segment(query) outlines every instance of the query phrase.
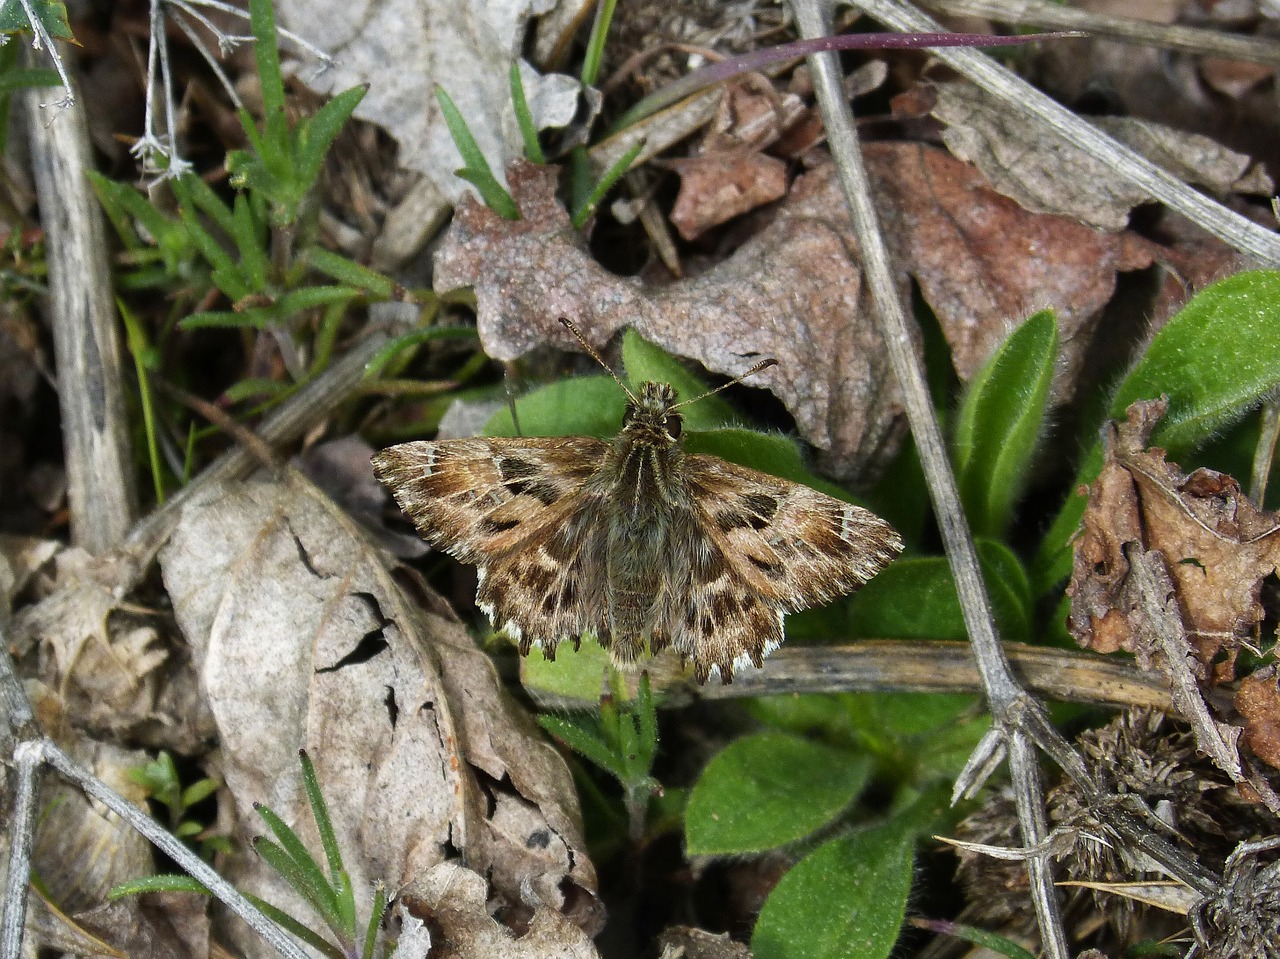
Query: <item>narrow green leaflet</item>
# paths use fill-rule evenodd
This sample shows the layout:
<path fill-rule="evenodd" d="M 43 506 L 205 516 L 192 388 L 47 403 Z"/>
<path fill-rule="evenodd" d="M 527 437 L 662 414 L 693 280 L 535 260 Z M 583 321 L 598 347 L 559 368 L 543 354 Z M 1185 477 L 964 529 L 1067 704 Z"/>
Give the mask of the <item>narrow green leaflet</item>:
<path fill-rule="evenodd" d="M 689 854 L 724 854 L 762 851 L 801 839 L 832 820 L 863 790 L 871 767 L 867 757 L 783 733 L 763 733 L 736 740 L 719 753 L 704 770 L 690 796 L 686 812 L 686 840 Z"/>
<path fill-rule="evenodd" d="M 881 959 L 890 955 L 903 923 L 911 884 L 913 861 L 913 835 L 904 823 L 896 821 L 877 828 L 864 829 L 830 841 L 806 857 L 787 873 L 769 896 L 757 922 L 751 943 L 754 959 Z"/>
<path fill-rule="evenodd" d="M 1023 490 L 1029 466 L 1039 438 L 1053 378 L 1058 339 L 1057 322 L 1051 310 L 1035 313 L 1012 333 L 970 383 L 957 417 L 953 445 L 958 484 L 965 509 L 975 536 L 1000 536 L 1008 525 L 1016 503 Z"/>
<path fill-rule="evenodd" d="M 1170 398 L 1168 413 L 1152 437 L 1152 444 L 1166 449 L 1175 460 L 1260 404 L 1280 383 L 1280 271 L 1250 271 L 1227 278 L 1201 291 L 1156 334 L 1141 360 L 1118 387 L 1109 412 L 1113 419 L 1123 419 L 1126 408 L 1138 399 Z M 1073 492 L 1042 543 L 1032 570 L 1037 595 L 1045 592 L 1070 574 L 1072 558 L 1069 543 L 1083 516 L 1085 498 Z M 1086 485 L 1095 479 L 1102 463 L 1101 447 L 1096 443 L 1084 459 L 1074 486 Z"/>

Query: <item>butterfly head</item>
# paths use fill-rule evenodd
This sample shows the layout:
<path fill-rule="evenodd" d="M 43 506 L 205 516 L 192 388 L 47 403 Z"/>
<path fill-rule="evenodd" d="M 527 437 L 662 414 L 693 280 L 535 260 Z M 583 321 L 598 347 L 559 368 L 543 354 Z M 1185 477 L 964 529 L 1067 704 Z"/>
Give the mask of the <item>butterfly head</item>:
<path fill-rule="evenodd" d="M 623 422 L 623 431 L 633 443 L 662 447 L 671 447 L 679 441 L 682 432 L 683 416 L 675 411 L 676 397 L 674 389 L 667 383 L 644 382 L 638 396 L 634 396 L 626 405 Z"/>

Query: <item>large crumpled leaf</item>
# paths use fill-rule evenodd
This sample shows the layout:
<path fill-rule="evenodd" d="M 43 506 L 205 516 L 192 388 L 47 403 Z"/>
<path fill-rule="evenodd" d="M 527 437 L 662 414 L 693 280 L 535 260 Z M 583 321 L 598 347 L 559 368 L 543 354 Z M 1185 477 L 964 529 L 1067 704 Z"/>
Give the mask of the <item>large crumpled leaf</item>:
<path fill-rule="evenodd" d="M 561 758 L 500 689 L 494 670 L 453 616 L 412 606 L 358 530 L 328 499 L 294 472 L 280 481 L 239 484 L 210 491 L 185 509 L 180 527 L 161 554 L 162 571 L 178 620 L 193 652 L 221 737 L 225 781 L 235 800 L 242 834 L 261 830 L 251 804 L 266 803 L 315 844 L 295 753 L 305 746 L 315 764 L 360 903 L 370 903 L 372 882 L 381 879 L 393 890 L 412 885 L 446 859 L 459 855 L 489 876 L 497 899 L 547 910 L 581 910 L 584 924 L 593 923 L 595 874 L 583 848 L 579 812 L 571 778 Z M 250 891 L 286 907 L 301 908 L 277 877 L 253 855 L 239 855 L 228 869 Z"/>
<path fill-rule="evenodd" d="M 759 355 L 777 356 L 781 364 L 756 378 L 787 405 L 804 439 L 821 450 L 825 469 L 844 480 L 871 476 L 896 449 L 903 428 L 900 395 L 865 294 L 844 200 L 832 165 L 821 166 L 798 180 L 772 221 L 706 274 L 656 289 L 610 273 L 592 258 L 555 197 L 555 172 L 517 162 L 508 173 L 523 219 L 509 222 L 470 200 L 462 202 L 436 259 L 436 289 L 474 287 L 481 339 L 490 355 L 507 361 L 545 344 L 574 348 L 557 318 L 570 316 L 598 346 L 628 324 L 670 352 L 692 358 L 718 373 L 737 374 Z M 1156 247 L 1130 234 L 1110 235 L 1060 217 L 1030 213 L 991 190 L 978 171 L 935 148 L 899 144 L 868 144 L 866 160 L 896 266 L 915 278 L 938 317 L 962 380 L 973 375 L 1007 335 L 1010 325 L 1048 307 L 1059 319 L 1062 360 L 1055 377 L 1054 396 L 1069 397 L 1095 323 L 1115 290 L 1116 272 L 1149 266 Z"/>
<path fill-rule="evenodd" d="M 509 222 L 469 199 L 463 201 L 436 259 L 437 290 L 473 285 L 477 298 L 478 326 L 487 353 L 499 359 L 512 359 L 547 343 L 572 349 L 576 344 L 557 321 L 568 315 L 599 345 L 624 326 L 633 326 L 647 339 L 718 372 L 737 375 L 761 356 L 777 356 L 781 364 L 752 378 L 752 383 L 773 389 L 792 413 L 804 438 L 825 452 L 835 473 L 848 479 L 881 465 L 893 453 L 903 432 L 900 395 L 862 289 L 861 276 L 848 260 L 842 200 L 834 201 L 819 173 L 803 180 L 776 219 L 717 266 L 697 277 L 652 290 L 608 271 L 592 258 L 555 195 L 555 169 L 516 162 L 507 173 L 523 219 Z"/>
<path fill-rule="evenodd" d="M 1099 160 L 1069 145 L 1060 134 L 1026 119 L 968 82 L 938 83 L 933 115 L 947 125 L 941 136 L 955 157 L 977 164 L 994 188 L 1030 211 L 1067 215 L 1104 230 L 1124 230 L 1133 207 L 1153 200 L 1145 191 Z M 1206 137 L 1132 117 L 1094 117 L 1091 123 L 1188 182 L 1204 185 L 1219 195 L 1234 191 L 1268 194 L 1273 189 L 1269 177 L 1247 156 L 1231 150 Z"/>
<path fill-rule="evenodd" d="M 463 164 L 446 126 L 432 88 L 439 83 L 453 99 L 490 164 L 499 176 L 510 159 L 523 153 L 511 103 L 507 71 L 522 53 L 528 22 L 555 6 L 554 0 L 489 0 L 479 3 L 458 3 L 454 0 L 380 0 L 376 3 L 351 3 L 344 0 L 276 0 L 279 21 L 333 57 L 337 62 L 319 75 L 302 77 L 319 92 L 333 94 L 363 83 L 370 87 L 354 115 L 384 128 L 399 144 L 398 162 L 404 168 L 419 171 L 432 181 L 445 201 L 453 203 L 471 188 L 453 174 Z M 540 76 L 525 64 L 521 77 L 537 128 L 568 125 L 577 110 L 579 85 L 570 77 L 559 75 Z"/>

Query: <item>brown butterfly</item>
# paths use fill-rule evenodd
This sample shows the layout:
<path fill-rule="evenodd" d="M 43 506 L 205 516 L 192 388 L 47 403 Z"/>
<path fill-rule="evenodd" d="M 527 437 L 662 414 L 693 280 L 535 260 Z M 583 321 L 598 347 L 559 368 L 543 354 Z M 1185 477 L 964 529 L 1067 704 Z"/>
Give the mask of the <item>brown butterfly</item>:
<path fill-rule="evenodd" d="M 729 683 L 736 668 L 756 666 L 783 641 L 784 614 L 826 603 L 863 585 L 899 553 L 903 542 L 888 523 L 866 510 L 789 481 L 707 455 L 688 455 L 681 450 L 682 416 L 671 385 L 646 381 L 636 396 L 614 375 L 628 398 L 621 431 L 611 444 L 590 437 L 484 438 L 405 443 L 374 455 L 374 471 L 431 545 L 478 569 L 477 605 L 527 653 L 536 644 L 552 659 L 559 641 L 592 633 L 620 664 L 636 660 L 647 639 L 653 654 L 673 646 L 703 684 L 715 673 Z M 561 320 L 598 362 L 609 369 L 569 320 Z M 767 359 L 743 376 L 776 364 Z"/>

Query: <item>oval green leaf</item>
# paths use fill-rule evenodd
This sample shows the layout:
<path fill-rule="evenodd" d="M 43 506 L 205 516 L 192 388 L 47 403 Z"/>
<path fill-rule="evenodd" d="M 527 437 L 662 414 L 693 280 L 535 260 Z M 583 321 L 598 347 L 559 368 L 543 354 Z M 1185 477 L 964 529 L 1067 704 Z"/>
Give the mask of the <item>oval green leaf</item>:
<path fill-rule="evenodd" d="M 967 636 L 949 564 L 943 556 L 900 559 L 883 570 L 854 596 L 851 609 L 852 632 L 856 637 L 949 640 L 964 640 Z M 1031 591 L 1027 575 L 1016 555 L 1001 543 L 980 539 L 977 543 L 979 558 L 999 629 L 1004 639 L 1026 642 L 1031 636 Z"/>
<path fill-rule="evenodd" d="M 878 828 L 861 830 L 826 843 L 798 863 L 783 878 L 770 895 L 757 922 L 750 944 L 755 959 L 880 959 L 891 954 L 904 920 L 913 867 L 913 833 L 897 821 Z"/>
<path fill-rule="evenodd" d="M 743 738 L 727 746 L 710 762 L 693 788 L 686 811 L 686 835 L 689 854 L 726 854 L 762 851 L 801 839 L 830 821 L 863 790 L 871 766 L 867 757 L 786 734 L 764 733 Z"/>
<path fill-rule="evenodd" d="M 1011 333 L 998 350 L 971 381 L 958 414 L 953 444 L 959 490 L 975 536 L 1000 536 L 1009 523 L 1016 502 L 1023 490 L 1029 465 L 1038 443 L 1053 378 L 1058 340 L 1057 324 L 1052 310 L 1036 313 Z"/>

